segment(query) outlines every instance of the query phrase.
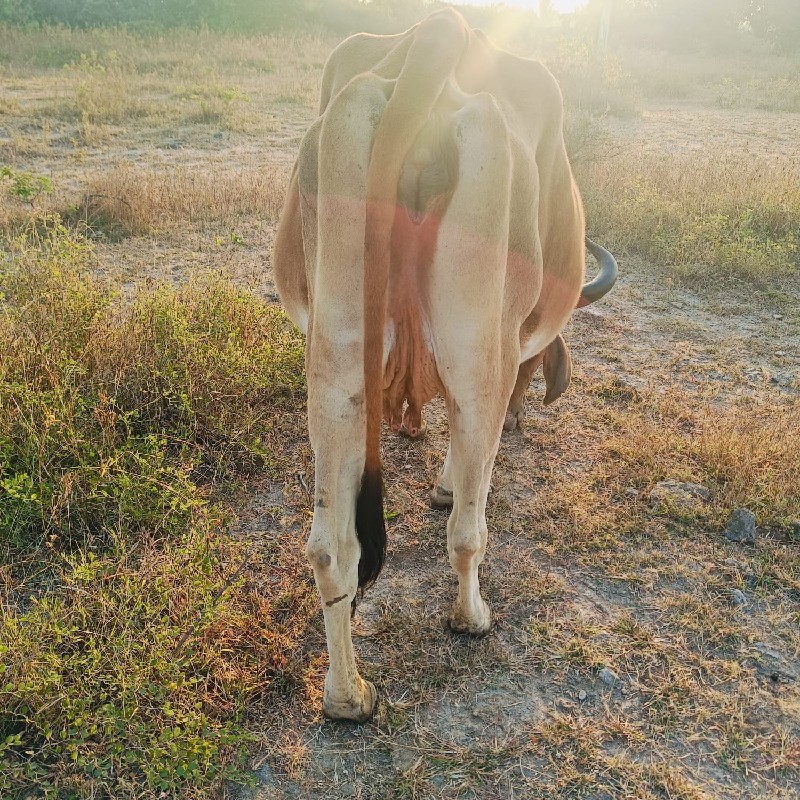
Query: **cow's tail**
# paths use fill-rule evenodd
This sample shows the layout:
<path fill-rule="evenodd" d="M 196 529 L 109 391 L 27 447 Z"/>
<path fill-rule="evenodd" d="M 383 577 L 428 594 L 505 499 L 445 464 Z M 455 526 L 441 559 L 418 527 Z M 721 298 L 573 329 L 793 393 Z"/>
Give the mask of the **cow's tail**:
<path fill-rule="evenodd" d="M 366 429 L 366 454 L 364 472 L 356 506 L 356 530 L 361 549 L 357 582 L 362 591 L 374 582 L 382 569 L 386 547 L 386 534 L 383 509 L 383 488 L 380 454 L 380 436 L 383 413 L 383 354 L 391 239 L 397 196 L 397 186 L 405 157 L 433 110 L 437 100 L 458 63 L 468 43 L 469 30 L 461 16 L 450 8 L 429 17 L 410 32 L 413 41 L 376 131 L 367 178 L 367 201 L 364 258 L 364 362 Z"/>

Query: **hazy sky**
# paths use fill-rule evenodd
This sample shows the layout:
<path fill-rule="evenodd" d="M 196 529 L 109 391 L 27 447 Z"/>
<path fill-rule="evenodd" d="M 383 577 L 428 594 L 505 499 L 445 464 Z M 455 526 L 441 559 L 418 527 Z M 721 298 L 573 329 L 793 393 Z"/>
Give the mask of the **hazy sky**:
<path fill-rule="evenodd" d="M 538 10 L 539 6 L 539 0 L 460 0 L 463 4 L 486 5 L 492 5 L 498 2 L 498 1 L 507 5 L 531 9 Z M 553 0 L 553 5 L 557 11 L 564 12 L 570 12 L 585 4 L 588 0 Z"/>

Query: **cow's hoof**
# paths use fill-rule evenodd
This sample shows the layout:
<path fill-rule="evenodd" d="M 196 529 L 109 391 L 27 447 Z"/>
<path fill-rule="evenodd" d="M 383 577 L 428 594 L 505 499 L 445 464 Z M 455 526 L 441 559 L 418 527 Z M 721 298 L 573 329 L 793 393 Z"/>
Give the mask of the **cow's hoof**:
<path fill-rule="evenodd" d="M 469 635 L 475 637 L 481 637 L 485 636 L 489 633 L 492 626 L 492 617 L 490 608 L 486 602 L 481 599 L 482 607 L 482 613 L 474 617 L 465 617 L 460 609 L 454 608 L 449 618 L 448 623 L 450 628 L 454 633 Z"/>
<path fill-rule="evenodd" d="M 373 683 L 359 678 L 361 694 L 360 698 L 353 699 L 347 698 L 340 700 L 333 698 L 326 688 L 323 699 L 323 714 L 328 718 L 334 720 L 347 720 L 362 723 L 370 719 L 374 712 L 377 702 L 377 690 Z"/>
<path fill-rule="evenodd" d="M 432 509 L 439 510 L 444 510 L 452 508 L 453 504 L 453 495 L 452 491 L 447 490 L 439 485 L 437 485 L 432 492 L 430 498 L 430 504 Z"/>
<path fill-rule="evenodd" d="M 419 428 L 409 428 L 403 423 L 398 432 L 403 437 L 416 441 L 424 439 L 427 432 L 427 423 L 423 420 Z"/>
<path fill-rule="evenodd" d="M 524 416 L 524 412 L 521 410 L 517 412 L 513 412 L 509 410 L 506 414 L 505 420 L 503 426 L 503 431 L 509 432 L 518 428 Z"/>

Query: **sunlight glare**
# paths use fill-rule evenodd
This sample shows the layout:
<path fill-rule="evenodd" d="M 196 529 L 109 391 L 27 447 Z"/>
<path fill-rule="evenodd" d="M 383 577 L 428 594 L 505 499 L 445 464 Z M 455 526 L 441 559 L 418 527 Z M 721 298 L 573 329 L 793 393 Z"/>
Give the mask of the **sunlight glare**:
<path fill-rule="evenodd" d="M 516 8 L 539 12 L 540 0 L 461 0 L 461 2 L 455 2 L 454 5 L 505 5 Z M 589 0 L 552 0 L 552 5 L 555 11 L 562 13 L 570 13 L 585 5 Z"/>

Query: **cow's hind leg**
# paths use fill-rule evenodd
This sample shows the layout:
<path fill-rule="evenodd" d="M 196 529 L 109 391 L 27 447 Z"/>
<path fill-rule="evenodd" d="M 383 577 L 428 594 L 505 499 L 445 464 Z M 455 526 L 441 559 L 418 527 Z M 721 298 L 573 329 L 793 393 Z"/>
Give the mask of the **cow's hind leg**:
<path fill-rule="evenodd" d="M 332 442 L 323 443 L 317 435 L 313 437 L 316 447 L 315 480 L 315 507 L 311 533 L 305 551 L 313 569 L 322 604 L 329 658 L 323 701 L 323 712 L 330 718 L 363 721 L 371 717 L 376 701 L 376 690 L 374 685 L 362 679 L 357 669 L 351 635 L 351 605 L 357 590 L 358 578 L 359 546 L 353 526 L 354 499 L 359 487 L 364 460 Z M 327 423 L 340 424 L 342 419 L 330 417 Z M 320 418 L 315 417 L 315 424 L 319 426 Z"/>
<path fill-rule="evenodd" d="M 439 510 L 452 508 L 453 504 L 452 460 L 452 443 L 448 443 L 448 447 L 444 463 L 430 497 L 431 508 Z"/>
<path fill-rule="evenodd" d="M 309 237 L 314 257 L 311 292 L 312 303 L 307 344 L 307 370 L 309 434 L 315 457 L 315 508 L 306 554 L 313 569 L 322 604 L 329 656 L 322 711 L 330 718 L 363 721 L 373 713 L 376 700 L 375 687 L 361 678 L 356 665 L 351 633 L 350 608 L 359 586 L 359 563 L 364 554 L 356 532 L 356 507 L 365 467 L 366 423 L 364 404 L 363 284 L 366 178 L 373 135 L 386 103 L 387 83 L 367 74 L 350 82 L 331 102 L 320 132 L 318 168 L 313 151 L 299 169 L 301 199 L 316 193 L 316 204 L 309 198 L 304 203 L 303 224 L 319 235 Z M 372 543 L 382 552 L 382 541 Z"/>
<path fill-rule="evenodd" d="M 490 611 L 480 592 L 478 569 L 484 558 L 488 533 L 485 510 L 492 470 L 499 440 L 502 417 L 496 413 L 487 415 L 486 408 L 478 398 L 462 396 L 451 398 L 448 405 L 451 424 L 453 495 L 453 507 L 447 523 L 447 543 L 450 562 L 458 577 L 458 593 L 448 620 L 453 631 L 478 635 L 487 633 L 491 625 Z"/>
<path fill-rule="evenodd" d="M 503 430 L 511 431 L 517 428 L 524 416 L 524 399 L 531 380 L 539 366 L 543 365 L 546 388 L 546 392 L 543 402 L 545 406 L 549 405 L 561 396 L 568 386 L 571 379 L 572 364 L 570 354 L 562 336 L 558 335 L 542 352 L 520 364 L 516 382 L 509 403 Z"/>
<path fill-rule="evenodd" d="M 440 479 L 441 491 L 453 490 L 453 507 L 446 527 L 450 562 L 458 577 L 458 593 L 449 619 L 454 631 L 478 635 L 487 633 L 491 624 L 490 609 L 481 596 L 478 574 L 486 550 L 487 530 L 485 511 L 493 464 L 499 444 L 505 413 L 519 364 L 518 328 L 505 319 L 505 290 L 511 170 L 511 159 L 505 120 L 491 97 L 477 94 L 454 115 L 453 122 L 460 158 L 458 183 L 442 224 L 430 279 L 430 306 L 438 371 L 445 389 L 451 438 L 446 467 Z M 491 198 L 491 202 L 476 202 L 476 198 Z"/>
<path fill-rule="evenodd" d="M 524 417 L 524 402 L 526 393 L 534 374 L 542 362 L 542 356 L 540 354 L 520 364 L 516 381 L 508 406 L 503 427 L 505 431 L 512 431 L 517 428 Z"/>
<path fill-rule="evenodd" d="M 504 357 L 490 347 L 483 350 L 478 342 L 458 355 L 454 347 L 450 352 L 450 374 L 446 382 L 450 441 L 445 467 L 435 492 L 443 493 L 446 502 L 448 487 L 451 491 L 452 508 L 447 525 L 447 543 L 450 562 L 458 577 L 458 592 L 449 619 L 450 627 L 457 632 L 479 635 L 487 634 L 491 625 L 491 614 L 488 606 L 481 596 L 478 571 L 486 552 L 488 531 L 485 513 L 493 467 L 500 440 L 507 399 L 512 388 L 516 371 L 514 340 L 505 343 L 511 357 Z"/>

